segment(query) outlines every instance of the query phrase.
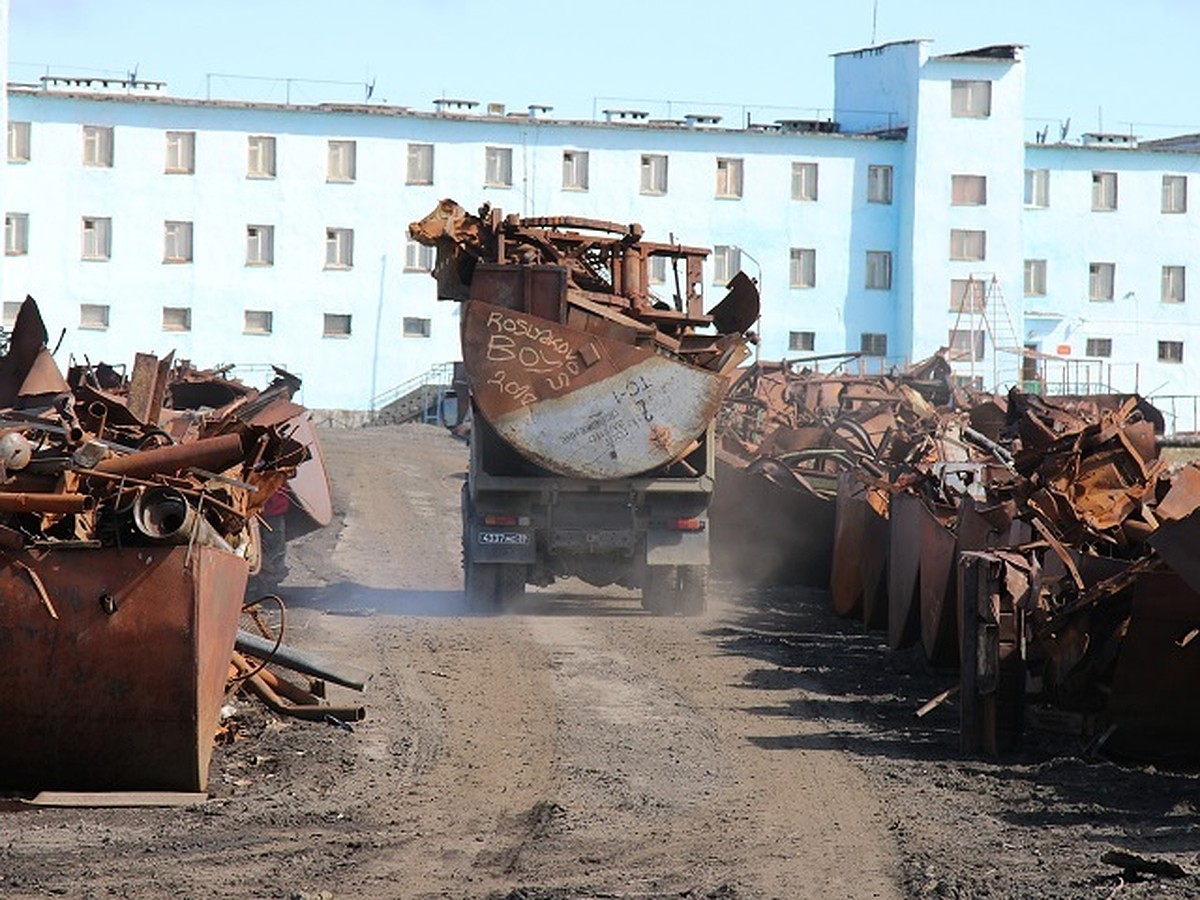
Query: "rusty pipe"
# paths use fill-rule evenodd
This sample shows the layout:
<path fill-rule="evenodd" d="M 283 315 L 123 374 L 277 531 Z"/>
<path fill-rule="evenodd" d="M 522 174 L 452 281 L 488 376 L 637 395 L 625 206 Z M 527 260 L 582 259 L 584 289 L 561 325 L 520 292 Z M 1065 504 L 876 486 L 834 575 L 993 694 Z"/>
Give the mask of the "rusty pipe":
<path fill-rule="evenodd" d="M 95 498 L 90 495 L 74 493 L 0 492 L 0 512 L 53 514 L 79 513 L 91 510 L 95 507 Z"/>
<path fill-rule="evenodd" d="M 191 467 L 199 467 L 219 473 L 245 457 L 241 434 L 226 434 L 186 443 L 140 451 L 123 456 L 111 457 L 100 462 L 95 468 L 98 473 L 142 477 L 149 475 L 173 473 Z"/>
<path fill-rule="evenodd" d="M 215 547 L 230 553 L 234 552 L 230 545 L 203 516 L 199 514 L 179 491 L 168 487 L 148 488 L 138 496 L 133 505 L 133 521 L 136 528 L 147 537 L 160 542 L 178 544 L 189 543 L 194 539 L 197 543 Z"/>
<path fill-rule="evenodd" d="M 255 673 L 246 678 L 243 684 L 264 702 L 273 711 L 279 714 L 312 721 L 324 721 L 328 716 L 344 722 L 360 721 L 365 717 L 365 708 L 360 706 L 344 707 L 321 704 L 288 704 L 264 680 L 261 673 Z"/>

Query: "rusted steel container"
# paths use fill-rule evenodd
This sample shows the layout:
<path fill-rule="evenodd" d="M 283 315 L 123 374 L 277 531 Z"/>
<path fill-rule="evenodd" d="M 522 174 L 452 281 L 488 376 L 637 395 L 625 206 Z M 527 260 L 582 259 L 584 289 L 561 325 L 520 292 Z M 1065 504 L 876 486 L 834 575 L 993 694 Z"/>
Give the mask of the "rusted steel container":
<path fill-rule="evenodd" d="M 208 546 L 153 546 L 52 551 L 38 558 L 24 552 L 6 553 L 0 565 L 0 714 L 4 736 L 0 743 L 0 789 L 203 791 L 206 787 L 209 764 L 247 577 L 247 563 L 239 557 Z"/>
<path fill-rule="evenodd" d="M 920 637 L 920 608 L 918 588 L 921 563 L 920 532 L 925 510 L 920 499 L 907 493 L 898 493 L 892 497 L 889 517 L 888 580 L 888 646 L 892 649 L 902 649 L 915 643 Z"/>

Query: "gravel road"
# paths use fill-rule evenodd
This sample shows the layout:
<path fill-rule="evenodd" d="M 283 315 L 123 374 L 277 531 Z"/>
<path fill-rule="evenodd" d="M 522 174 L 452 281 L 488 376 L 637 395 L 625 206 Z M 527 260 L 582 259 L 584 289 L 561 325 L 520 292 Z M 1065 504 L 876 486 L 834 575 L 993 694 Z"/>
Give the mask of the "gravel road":
<path fill-rule="evenodd" d="M 0 801 L 0 897 L 484 898 L 491 900 L 641 898 L 1190 897 L 1199 893 L 1200 782 L 1195 773 L 1085 759 L 1075 738 L 1035 734 L 1005 763 L 959 757 L 952 702 L 917 720 L 915 708 L 956 681 L 910 653 L 892 653 L 859 626 L 834 618 L 821 591 L 747 589 L 717 579 L 709 612 L 695 620 L 646 615 L 635 594 L 568 583 L 529 592 L 512 615 L 484 619 L 463 614 L 457 501 L 466 463 L 466 447 L 439 428 L 413 425 L 321 433 L 334 485 L 337 522 L 289 545 L 287 643 L 374 672 L 364 695 L 330 687 L 332 703 L 365 703 L 368 717 L 350 730 L 271 716 L 253 701 L 236 700 L 233 741 L 215 751 L 207 804 L 183 809 L 33 809 Z M 1185 876 L 1137 878 L 1100 860 L 1112 848 L 1177 864 Z"/>

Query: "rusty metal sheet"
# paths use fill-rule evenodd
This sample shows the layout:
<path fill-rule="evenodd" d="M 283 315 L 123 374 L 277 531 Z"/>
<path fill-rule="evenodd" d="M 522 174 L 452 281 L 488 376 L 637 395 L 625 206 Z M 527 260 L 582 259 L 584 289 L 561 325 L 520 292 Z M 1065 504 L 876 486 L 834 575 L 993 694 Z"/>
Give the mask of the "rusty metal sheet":
<path fill-rule="evenodd" d="M 921 639 L 927 658 L 935 665 L 956 665 L 958 660 L 955 555 L 955 535 L 946 522 L 923 504 L 919 531 L 920 553 L 920 570 L 919 583 Z"/>
<path fill-rule="evenodd" d="M 869 501 L 865 505 L 863 529 L 863 544 L 860 566 L 863 588 L 862 614 L 864 626 L 869 630 L 886 630 L 888 626 L 888 565 L 889 531 L 888 519 L 877 510 Z"/>
<path fill-rule="evenodd" d="M 311 416 L 306 410 L 303 415 L 290 420 L 291 437 L 308 448 L 310 456 L 299 465 L 287 485 L 289 495 L 300 509 L 317 525 L 322 527 L 329 524 L 333 517 L 332 497 L 327 468 L 319 438 L 311 420 Z"/>
<path fill-rule="evenodd" d="M 831 570 L 830 587 L 833 609 L 841 617 L 856 617 L 862 615 L 863 582 L 860 564 L 863 551 L 865 513 L 867 506 L 864 498 L 865 488 L 850 472 L 839 475 L 835 511 L 835 529 Z"/>
<path fill-rule="evenodd" d="M 920 529 L 925 513 L 920 498 L 901 492 L 892 497 L 889 521 L 888 616 L 888 646 L 893 649 L 901 649 L 917 642 L 920 638 L 920 607 L 918 587 L 921 560 L 920 543 Z"/>

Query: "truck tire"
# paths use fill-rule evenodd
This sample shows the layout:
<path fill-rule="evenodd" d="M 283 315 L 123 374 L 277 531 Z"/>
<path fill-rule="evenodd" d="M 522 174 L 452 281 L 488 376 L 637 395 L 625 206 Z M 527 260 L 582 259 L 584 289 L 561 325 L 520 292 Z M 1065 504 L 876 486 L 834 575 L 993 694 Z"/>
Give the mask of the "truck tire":
<path fill-rule="evenodd" d="M 674 566 L 649 566 L 646 570 L 646 575 L 642 590 L 642 606 L 653 615 L 672 615 L 676 610 L 679 596 L 678 581 L 678 569 Z"/>
<path fill-rule="evenodd" d="M 707 606 L 707 597 L 709 570 L 707 566 L 691 565 L 679 567 L 678 612 L 686 616 L 697 616 L 703 614 Z"/>
<path fill-rule="evenodd" d="M 492 615 L 501 611 L 501 596 L 499 591 L 500 565 L 493 563 L 477 563 L 468 560 L 464 561 L 464 592 L 468 612 L 480 615 Z"/>
<path fill-rule="evenodd" d="M 497 566 L 498 570 L 497 581 L 497 611 L 503 611 L 510 608 L 523 598 L 525 590 L 526 565 L 503 564 Z"/>

